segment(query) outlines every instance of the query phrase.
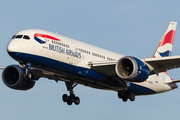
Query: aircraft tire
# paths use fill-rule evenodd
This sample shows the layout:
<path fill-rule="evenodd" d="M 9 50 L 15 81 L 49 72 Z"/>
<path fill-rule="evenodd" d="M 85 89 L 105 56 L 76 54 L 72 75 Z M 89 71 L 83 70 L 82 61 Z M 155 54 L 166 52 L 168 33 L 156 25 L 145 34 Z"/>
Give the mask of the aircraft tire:
<path fill-rule="evenodd" d="M 74 100 L 75 105 L 79 105 L 80 101 L 79 97 L 75 97 L 75 102 Z"/>
<path fill-rule="evenodd" d="M 75 98 L 75 95 L 74 94 L 70 94 L 69 98 L 71 99 L 71 100 Z"/>
<path fill-rule="evenodd" d="M 68 96 L 69 95 L 65 94 L 62 96 L 63 102 L 67 102 L 68 100 Z"/>
<path fill-rule="evenodd" d="M 134 101 L 135 99 L 135 94 L 134 93 L 130 93 L 129 97 L 127 97 L 131 100 L 129 101 Z"/>
<path fill-rule="evenodd" d="M 129 99 L 128 98 L 124 96 L 125 97 L 122 97 L 123 102 L 125 102 Z"/>
<path fill-rule="evenodd" d="M 121 99 L 123 96 L 123 92 L 119 91 L 118 92 L 118 97 Z"/>
<path fill-rule="evenodd" d="M 68 105 L 72 105 L 72 101 L 70 100 L 68 100 L 67 103 Z"/>

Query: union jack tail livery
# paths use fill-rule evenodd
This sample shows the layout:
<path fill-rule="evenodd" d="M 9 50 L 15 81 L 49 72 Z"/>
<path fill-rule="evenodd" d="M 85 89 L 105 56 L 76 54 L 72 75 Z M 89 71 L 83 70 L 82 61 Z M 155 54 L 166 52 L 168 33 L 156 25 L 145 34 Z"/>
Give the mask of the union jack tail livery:
<path fill-rule="evenodd" d="M 160 57 L 164 57 L 171 56 L 171 55 L 173 44 L 175 33 L 176 28 L 177 24 L 177 22 L 170 22 L 161 39 L 152 56 L 153 57 L 155 58 Z"/>

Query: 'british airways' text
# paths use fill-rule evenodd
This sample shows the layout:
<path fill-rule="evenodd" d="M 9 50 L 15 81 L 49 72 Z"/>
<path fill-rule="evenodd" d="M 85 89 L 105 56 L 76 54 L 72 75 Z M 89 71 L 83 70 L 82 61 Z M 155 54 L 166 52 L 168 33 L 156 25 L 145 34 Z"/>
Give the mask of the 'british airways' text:
<path fill-rule="evenodd" d="M 68 49 L 55 45 L 49 44 L 49 50 L 52 50 L 63 54 L 67 54 L 67 55 L 76 57 L 80 59 L 81 59 L 81 53 L 77 52 L 73 52 L 72 50 Z"/>

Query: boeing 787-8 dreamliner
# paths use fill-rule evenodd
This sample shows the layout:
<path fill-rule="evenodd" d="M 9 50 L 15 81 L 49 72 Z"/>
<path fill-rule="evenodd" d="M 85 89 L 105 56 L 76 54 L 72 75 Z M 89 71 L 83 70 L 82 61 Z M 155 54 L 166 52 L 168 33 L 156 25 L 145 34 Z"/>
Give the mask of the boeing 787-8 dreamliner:
<path fill-rule="evenodd" d="M 113 52 L 91 45 L 66 37 L 50 32 L 42 30 L 34 29 L 30 29 L 21 31 L 15 34 L 12 38 L 8 44 L 7 49 L 8 54 L 15 60 L 20 64 L 14 65 L 10 65 L 6 67 L 1 67 L 2 70 L 3 68 L 2 79 L 5 85 L 10 88 L 17 90 L 27 90 L 31 89 L 35 85 L 36 81 L 42 77 L 47 78 L 52 80 L 65 82 L 69 95 L 65 94 L 62 97 L 63 101 L 70 105 L 73 103 L 77 105 L 80 103 L 80 98 L 74 95 L 73 89 L 79 84 L 98 89 L 109 90 L 114 91 L 118 93 L 118 97 L 125 102 L 129 99 L 131 101 L 135 101 L 135 96 L 142 95 L 148 95 L 160 93 L 172 90 L 178 87 L 175 83 L 180 82 L 180 80 L 173 80 L 168 76 L 167 72 L 168 70 L 180 67 L 180 56 L 171 56 L 175 32 L 177 23 L 175 22 L 170 22 L 154 52 L 150 58 L 146 58 L 142 59 L 132 56 L 127 56 L 123 55 Z"/>

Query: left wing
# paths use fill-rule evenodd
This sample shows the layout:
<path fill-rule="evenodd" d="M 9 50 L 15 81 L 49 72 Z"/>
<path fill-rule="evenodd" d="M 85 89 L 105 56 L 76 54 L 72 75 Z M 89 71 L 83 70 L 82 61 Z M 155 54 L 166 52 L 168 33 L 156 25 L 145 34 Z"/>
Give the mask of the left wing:
<path fill-rule="evenodd" d="M 92 61 L 88 63 L 90 64 L 89 65 L 92 67 L 90 68 L 98 72 L 107 76 L 113 76 L 117 75 L 115 70 L 115 66 L 117 62 L 118 61 Z"/>
<path fill-rule="evenodd" d="M 31 69 L 31 73 L 33 77 L 34 80 L 37 80 L 42 77 L 47 78 L 50 80 L 55 80 L 56 82 L 61 81 L 69 81 L 66 79 L 65 78 L 62 74 L 52 73 L 54 72 L 49 72 L 44 70 L 36 69 L 32 68 L 34 69 Z M 0 69 L 4 70 L 6 67 L 4 66 L 0 66 Z"/>

